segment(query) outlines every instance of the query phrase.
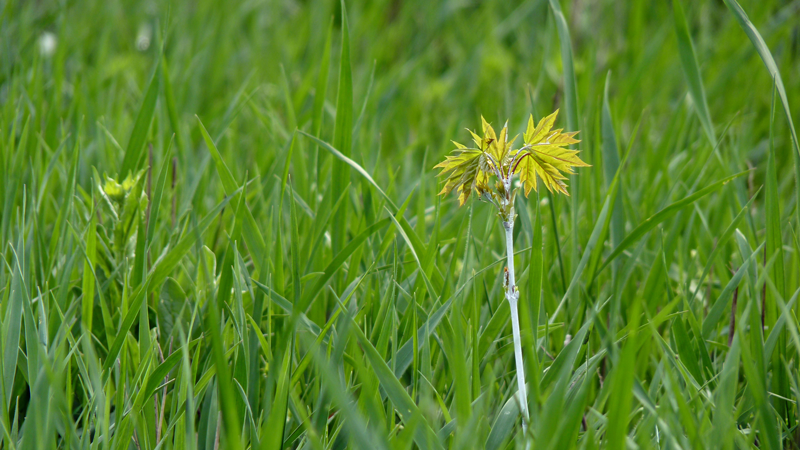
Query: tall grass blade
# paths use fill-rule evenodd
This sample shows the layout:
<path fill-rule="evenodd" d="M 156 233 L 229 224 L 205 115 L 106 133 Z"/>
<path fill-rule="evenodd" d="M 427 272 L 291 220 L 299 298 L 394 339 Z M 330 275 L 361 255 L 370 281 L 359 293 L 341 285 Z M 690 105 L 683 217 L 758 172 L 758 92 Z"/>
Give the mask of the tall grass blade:
<path fill-rule="evenodd" d="M 341 0 L 341 12 L 342 34 L 336 109 L 336 116 L 334 125 L 333 146 L 337 149 L 346 157 L 350 156 L 352 139 L 353 113 L 353 92 L 350 53 L 350 40 L 346 9 L 344 0 Z M 344 203 L 336 212 L 332 225 L 331 236 L 333 253 L 337 253 L 344 247 L 348 209 L 348 204 Z M 334 160 L 332 167 L 332 182 L 331 187 L 335 195 L 345 189 L 349 181 L 349 170 L 342 160 Z"/>
<path fill-rule="evenodd" d="M 712 120 L 711 119 L 703 83 L 693 42 L 690 34 L 688 24 L 680 0 L 676 0 L 672 2 L 674 19 L 679 53 L 691 96 L 693 101 L 693 106 L 697 113 L 702 126 L 712 148 L 717 147 L 717 139 Z"/>
<path fill-rule="evenodd" d="M 128 174 L 133 175 L 138 169 L 141 163 L 144 159 L 144 154 L 145 143 L 154 114 L 156 104 L 158 95 L 161 76 L 160 64 L 157 64 L 150 81 L 144 98 L 137 114 L 136 120 L 128 142 L 118 175 L 120 179 L 124 179 Z"/>

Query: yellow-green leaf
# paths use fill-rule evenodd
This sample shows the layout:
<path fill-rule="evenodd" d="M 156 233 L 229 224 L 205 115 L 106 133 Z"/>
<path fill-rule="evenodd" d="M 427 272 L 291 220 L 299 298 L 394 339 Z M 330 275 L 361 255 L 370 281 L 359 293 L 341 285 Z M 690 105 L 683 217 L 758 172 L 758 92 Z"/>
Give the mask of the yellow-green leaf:
<path fill-rule="evenodd" d="M 573 167 L 585 167 L 589 166 L 577 156 L 580 151 L 564 148 L 568 145 L 581 142 L 574 138 L 578 131 L 562 133 L 563 129 L 552 130 L 559 110 L 539 121 L 538 125 L 534 126 L 533 115 L 530 116 L 527 129 L 524 135 L 526 153 L 519 157 L 513 169 L 520 174 L 520 179 L 524 185 L 526 197 L 533 190 L 537 190 L 537 175 L 550 192 L 554 191 L 569 195 L 564 174 L 574 174 Z"/>

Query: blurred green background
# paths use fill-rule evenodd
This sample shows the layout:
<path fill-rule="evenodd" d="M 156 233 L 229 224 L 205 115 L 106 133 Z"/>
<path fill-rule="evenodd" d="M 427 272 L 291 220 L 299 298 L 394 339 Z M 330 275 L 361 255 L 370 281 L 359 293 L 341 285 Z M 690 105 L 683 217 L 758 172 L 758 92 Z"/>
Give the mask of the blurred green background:
<path fill-rule="evenodd" d="M 55 148 L 62 123 L 71 129 L 84 117 L 87 132 L 95 131 L 98 119 L 121 141 L 126 140 L 162 47 L 167 61 L 186 148 L 199 139 L 192 120 L 196 113 L 214 130 L 241 97 L 252 97 L 229 126 L 237 148 L 237 163 L 255 163 L 263 170 L 275 155 L 271 148 L 285 146 L 285 129 L 309 124 L 315 86 L 328 27 L 333 18 L 335 30 L 324 130 L 331 132 L 335 100 L 341 7 L 335 2 L 188 2 L 182 3 L 136 2 L 124 3 L 91 2 L 5 2 L 3 18 L 2 77 L 5 118 L 18 109 L 20 91 L 25 91 L 28 102 L 46 101 L 47 110 L 39 112 L 50 145 Z M 426 147 L 437 158 L 449 149 L 449 138 L 459 138 L 464 127 L 476 128 L 480 113 L 496 124 L 511 119 L 520 130 L 533 98 L 539 115 L 563 104 L 563 75 L 558 36 L 546 1 L 523 2 L 357 2 L 349 7 L 356 115 L 367 102 L 358 136 L 364 154 L 374 154 L 377 146 L 393 158 L 412 154 L 416 164 L 404 164 L 404 176 L 419 177 L 419 163 Z M 562 3 L 571 34 L 579 105 L 580 126 L 587 145 L 591 147 L 606 74 L 611 70 L 610 101 L 624 137 L 645 109 L 653 122 L 650 139 L 659 142 L 676 112 L 683 108 L 688 90 L 679 59 L 670 2 L 633 2 L 575 1 Z M 738 113 L 764 136 L 768 128 L 771 77 L 744 33 L 721 0 L 684 4 L 712 116 L 720 129 Z M 789 93 L 798 91 L 796 80 L 798 45 L 796 2 L 745 1 L 740 3 L 771 48 Z M 87 166 L 106 160 L 106 146 L 97 144 L 85 157 Z M 41 51 L 45 40 L 55 44 L 45 57 Z M 269 122 L 261 123 L 253 108 L 259 108 Z M 372 93 L 365 98 L 374 69 Z M 787 146 L 777 145 L 783 160 Z M 287 108 L 287 87 L 293 113 Z M 160 133 L 167 139 L 173 130 Z M 757 162 L 759 155 L 746 155 Z M 182 155 L 195 153 L 183 148 Z"/>
<path fill-rule="evenodd" d="M 798 332 L 800 156 L 788 116 L 800 117 L 800 0 L 629 1 L 592 0 L 470 1 L 374 0 L 341 4 L 335 1 L 136 2 L 0 1 L 0 151 L 2 215 L 0 281 L 3 391 L 0 448 L 528 448 L 729 448 L 798 448 Z M 517 405 L 510 322 L 502 294 L 503 240 L 493 209 L 474 198 L 460 209 L 454 196 L 436 197 L 442 186 L 432 168 L 486 118 L 498 129 L 508 119 L 512 135 L 523 132 L 529 113 L 537 119 L 560 108 L 557 128 L 579 131 L 581 158 L 592 165 L 570 179 L 570 198 L 540 192 L 521 202 L 516 238 L 532 421 L 524 435 Z M 147 167 L 123 201 L 112 199 L 105 175 L 118 181 Z M 619 167 L 620 187 L 610 214 L 602 215 L 610 184 Z M 541 294 L 531 289 L 536 257 L 543 259 Z M 308 134 L 339 148 L 353 163 L 348 166 Z M 347 22 L 349 58 L 341 58 Z M 533 246 L 541 229 L 542 251 Z M 715 182 L 745 172 L 725 185 Z"/>

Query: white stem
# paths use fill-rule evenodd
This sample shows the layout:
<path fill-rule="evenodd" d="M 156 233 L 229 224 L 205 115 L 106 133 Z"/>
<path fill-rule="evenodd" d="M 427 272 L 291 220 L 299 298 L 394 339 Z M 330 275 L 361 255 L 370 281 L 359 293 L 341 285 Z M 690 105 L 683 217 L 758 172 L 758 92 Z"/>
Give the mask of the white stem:
<path fill-rule="evenodd" d="M 492 155 L 488 153 L 484 153 L 492 164 L 495 174 L 499 179 L 504 180 L 505 180 L 505 178 L 502 173 L 502 168 Z"/>
<path fill-rule="evenodd" d="M 523 356 L 522 352 L 518 308 L 519 293 L 515 284 L 513 238 L 513 211 L 509 221 L 502 222 L 506 232 L 507 261 L 506 298 L 509 302 L 512 324 L 513 340 L 515 355 L 515 360 L 518 388 L 518 399 L 521 412 L 523 416 L 523 422 L 522 424 L 523 434 L 526 434 L 529 418 Z"/>

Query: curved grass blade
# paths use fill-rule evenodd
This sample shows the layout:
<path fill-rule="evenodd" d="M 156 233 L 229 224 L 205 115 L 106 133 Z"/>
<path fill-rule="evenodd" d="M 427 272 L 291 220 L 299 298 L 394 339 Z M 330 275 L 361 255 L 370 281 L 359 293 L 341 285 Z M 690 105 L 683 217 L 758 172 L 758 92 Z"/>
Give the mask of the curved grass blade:
<path fill-rule="evenodd" d="M 798 221 L 800 222 L 800 142 L 793 121 L 785 87 L 776 63 L 767 45 L 762 37 L 745 12 L 736 0 L 724 0 L 725 4 L 739 23 L 744 32 L 745 32 L 761 58 L 774 81 L 775 88 L 781 101 L 791 135 L 793 145 L 795 150 L 793 159 L 795 166 L 795 195 L 797 204 L 795 209 L 795 213 Z"/>
<path fill-rule="evenodd" d="M 163 85 L 163 90 L 167 111 L 168 118 L 173 131 L 175 141 L 181 155 L 183 155 L 185 151 L 184 143 L 180 129 L 180 123 L 178 117 L 177 109 L 175 105 L 175 100 L 165 54 L 162 53 L 161 63 L 162 67 Z"/>
<path fill-rule="evenodd" d="M 151 372 L 145 385 L 144 394 L 145 398 L 151 398 L 162 384 L 164 379 L 169 373 L 180 361 L 182 357 L 182 351 L 176 351 L 170 355 L 158 366 Z"/>
<path fill-rule="evenodd" d="M 764 353 L 767 357 L 771 357 L 777 345 L 779 336 L 782 334 L 787 325 L 794 326 L 791 322 L 792 318 L 791 311 L 800 294 L 800 288 L 797 289 L 793 295 L 789 302 L 782 306 L 783 311 L 770 332 L 764 346 L 765 351 Z"/>
<path fill-rule="evenodd" d="M 730 224 L 717 241 L 716 245 L 708 257 L 708 261 L 700 277 L 697 282 L 697 286 L 692 294 L 688 299 L 688 303 L 691 304 L 696 296 L 712 267 L 715 259 L 717 255 L 734 233 L 738 224 L 748 211 L 749 207 L 757 196 L 761 189 L 760 187 L 756 192 L 744 206 Z"/>
<path fill-rule="evenodd" d="M 323 349 L 312 347 L 311 351 L 317 368 L 321 374 L 322 385 L 327 393 L 340 410 L 337 414 L 341 414 L 344 418 L 342 426 L 346 428 L 353 442 L 361 448 L 369 448 L 377 450 L 385 450 L 389 448 L 383 436 L 375 433 L 367 426 L 368 422 L 357 408 L 341 378 L 339 372 Z"/>
<path fill-rule="evenodd" d="M 217 172 L 223 184 L 224 190 L 227 195 L 231 196 L 234 204 L 239 204 L 238 194 L 239 186 L 232 174 L 223 160 L 214 142 L 207 131 L 199 117 L 195 116 L 197 118 L 201 133 L 214 161 Z M 257 268 L 262 264 L 262 256 L 266 251 L 266 245 L 256 222 L 248 205 L 243 202 L 244 212 L 244 216 L 242 226 L 242 233 L 246 244 L 254 256 L 252 259 Z"/>
<path fill-rule="evenodd" d="M 334 22 L 334 18 L 331 17 L 322 55 L 314 97 L 312 121 L 312 129 L 315 135 L 319 137 L 322 125 L 324 106 L 327 89 L 331 55 L 332 35 Z"/>
<path fill-rule="evenodd" d="M 717 143 L 717 139 L 710 116 L 708 105 L 694 47 L 684 12 L 681 4 L 681 0 L 672 0 L 675 26 L 679 53 L 693 103 L 705 133 L 712 147 L 716 147 Z"/>
<path fill-rule="evenodd" d="M 153 238 L 160 211 L 164 190 L 166 184 L 167 174 L 171 165 L 171 149 L 175 136 L 173 136 L 166 151 L 162 160 L 162 166 L 158 176 L 151 200 L 148 204 L 150 209 L 149 220 L 147 224 L 147 245 L 149 246 Z"/>
<path fill-rule="evenodd" d="M 390 208 L 391 213 L 396 215 L 399 210 L 398 207 L 364 168 L 354 161 L 340 152 L 330 144 L 302 130 L 297 131 L 304 135 L 331 153 L 337 158 L 344 162 L 355 170 L 367 180 L 386 201 Z M 397 219 L 416 249 L 422 254 L 426 254 L 427 247 L 416 234 L 411 226 L 403 216 Z"/>
<path fill-rule="evenodd" d="M 316 282 L 311 289 L 307 290 L 300 299 L 300 303 L 303 307 L 302 313 L 307 308 L 314 299 L 344 263 L 367 238 L 390 223 L 390 219 L 387 218 L 377 222 L 364 230 L 364 231 L 350 241 L 346 247 L 339 252 L 324 270 L 323 274 L 318 277 Z"/>
<path fill-rule="evenodd" d="M 341 0 L 341 15 L 342 33 L 340 62 L 335 121 L 334 125 L 333 146 L 340 150 L 344 156 L 351 155 L 353 119 L 353 92 L 350 56 L 350 42 L 346 8 L 344 0 Z M 343 203 L 336 213 L 332 224 L 331 235 L 333 253 L 338 253 L 345 245 L 348 203 Z M 331 170 L 332 176 L 332 182 L 331 186 L 333 193 L 342 192 L 349 182 L 350 172 L 342 160 L 334 160 Z"/>
<path fill-rule="evenodd" d="M 565 346 L 545 372 L 540 383 L 540 391 L 544 392 L 557 378 L 561 372 L 564 366 L 572 368 L 577 357 L 578 353 L 593 322 L 592 320 L 587 320 L 571 341 Z"/>
<path fill-rule="evenodd" d="M 689 205 L 715 191 L 730 181 L 743 175 L 750 171 L 744 171 L 720 180 L 686 197 L 667 206 L 643 222 L 627 236 L 620 245 L 616 247 L 603 263 L 596 273 L 601 272 L 612 261 L 635 242 L 656 226 L 671 217 L 684 207 Z"/>
<path fill-rule="evenodd" d="M 769 152 L 767 166 L 765 195 L 766 205 L 765 209 L 766 243 L 765 261 L 774 259 L 770 272 L 771 280 L 774 284 L 777 292 L 772 297 L 772 301 L 767 301 L 766 290 L 763 300 L 766 313 L 766 326 L 773 326 L 780 316 L 777 304 L 777 298 L 786 298 L 786 290 L 784 260 L 784 253 L 782 241 L 780 194 L 776 167 L 774 141 L 775 95 L 775 88 L 773 86 L 770 121 Z M 786 372 L 782 369 L 783 361 L 788 358 L 786 340 L 787 333 L 783 331 L 778 338 L 778 352 L 772 355 L 766 354 L 767 358 L 772 357 L 773 375 L 772 388 L 777 395 L 776 402 L 776 411 L 789 423 L 794 423 L 791 405 L 784 399 L 791 396 L 788 380 L 786 376 Z"/>
<path fill-rule="evenodd" d="M 357 323 L 353 322 L 352 327 L 371 366 L 391 401 L 400 414 L 403 420 L 407 422 L 415 418 L 420 418 L 421 426 L 418 426 L 415 435 L 415 441 L 421 449 L 443 449 L 435 434 L 414 402 L 400 382 L 372 344 L 360 329 Z"/>
<path fill-rule="evenodd" d="M 761 35 L 752 23 L 746 13 L 736 0 L 723 0 L 749 38 L 774 80 L 776 89 L 782 104 L 790 130 L 794 147 L 800 158 L 800 143 L 793 122 L 784 84 L 776 63 L 769 49 Z"/>
<path fill-rule="evenodd" d="M 724 313 L 728 308 L 728 303 L 734 291 L 739 285 L 748 267 L 757 257 L 764 244 L 763 242 L 743 263 L 720 294 L 704 320 L 702 326 L 702 332 L 703 336 L 708 337 L 713 329 L 719 321 Z"/>
<path fill-rule="evenodd" d="M 589 239 L 583 254 L 576 268 L 569 285 L 556 309 L 550 317 L 549 324 L 553 324 L 560 310 L 566 302 L 581 276 L 585 268 L 588 263 L 594 249 L 597 244 L 607 231 L 609 223 L 611 219 L 609 212 L 614 205 L 616 197 L 616 190 L 619 188 L 621 173 L 630 154 L 632 146 L 630 144 L 622 161 L 618 167 L 613 179 L 607 191 L 602 209 L 596 221 Z M 634 138 L 638 130 L 638 123 L 634 133 Z M 589 284 L 593 284 L 594 276 L 593 277 Z"/>
<path fill-rule="evenodd" d="M 147 295 L 158 287 L 174 269 L 183 257 L 191 248 L 196 241 L 196 233 L 188 233 L 180 239 L 176 245 L 154 263 L 154 267 L 145 281 L 131 295 L 129 302 L 129 308 L 109 350 L 107 358 L 103 364 L 103 370 L 108 377 L 108 371 L 115 362 L 126 339 L 127 334 L 140 312 L 140 308 Z M 208 228 L 231 198 L 229 195 L 213 209 L 198 223 L 196 232 L 201 234 Z"/>
<path fill-rule="evenodd" d="M 123 179 L 129 174 L 135 173 L 143 159 L 144 154 L 143 150 L 147 136 L 153 117 L 157 99 L 161 74 L 159 61 L 156 66 L 144 99 L 138 112 L 134 127 L 131 133 L 119 173 L 119 179 Z"/>
<path fill-rule="evenodd" d="M 638 340 L 638 331 L 641 303 L 636 301 L 632 307 L 631 318 L 629 323 L 630 331 L 618 360 L 614 366 L 612 379 L 606 382 L 612 383 L 609 389 L 610 395 L 607 413 L 608 421 L 606 428 L 606 437 L 608 444 L 608 448 L 626 448 L 626 433 L 629 422 L 633 396 L 633 386 L 636 370 L 635 363 L 639 349 Z"/>
<path fill-rule="evenodd" d="M 388 195 L 380 187 L 374 180 L 370 174 L 362 167 L 343 153 L 338 150 L 332 145 L 302 130 L 297 131 L 313 141 L 318 145 L 333 154 L 337 158 L 345 163 L 355 170 L 367 180 L 388 203 L 396 213 L 397 207 Z"/>
<path fill-rule="evenodd" d="M 439 295 L 434 288 L 424 269 L 412 242 L 408 236 L 400 223 L 390 212 L 389 217 L 396 226 L 399 233 L 407 244 L 416 264 L 426 286 L 430 294 L 434 301 L 438 300 Z"/>
<path fill-rule="evenodd" d="M 281 450 L 284 436 L 284 430 L 288 405 L 288 399 L 290 387 L 292 351 L 293 345 L 286 345 L 286 349 L 281 360 L 275 396 L 273 403 L 262 429 L 262 450 Z M 293 344 L 294 339 L 292 336 L 291 340 Z"/>
<path fill-rule="evenodd" d="M 93 207 L 90 215 L 90 219 L 86 235 L 85 245 L 86 257 L 84 261 L 82 292 L 82 325 L 84 330 L 87 334 L 91 334 L 92 330 L 94 302 L 95 276 L 95 270 L 97 259 L 97 235 L 96 231 L 97 225 L 97 213 L 96 215 Z"/>
<path fill-rule="evenodd" d="M 607 75 L 604 89 L 601 121 L 602 137 L 602 147 L 603 165 L 605 180 L 605 188 L 609 188 L 620 165 L 620 161 L 617 146 L 617 141 L 608 98 L 608 95 L 611 73 L 610 70 Z M 612 247 L 616 247 L 624 238 L 624 206 L 622 201 L 623 195 L 623 190 L 621 185 L 617 189 L 616 197 L 612 211 L 610 230 Z"/>
<path fill-rule="evenodd" d="M 549 4 L 554 16 L 559 38 L 563 71 L 563 85 L 566 107 L 568 130 L 579 130 L 577 86 L 574 70 L 573 53 L 570 34 L 568 25 L 558 0 L 549 0 Z M 577 260 L 579 246 L 578 229 L 578 214 L 580 202 L 580 178 L 576 175 L 570 175 L 571 193 L 571 217 L 572 261 Z"/>
<path fill-rule="evenodd" d="M 508 438 L 513 430 L 520 413 L 519 405 L 516 396 L 511 396 L 506 402 L 493 423 L 485 445 L 485 450 L 497 450 L 501 448 L 503 444 L 507 442 Z"/>

